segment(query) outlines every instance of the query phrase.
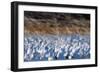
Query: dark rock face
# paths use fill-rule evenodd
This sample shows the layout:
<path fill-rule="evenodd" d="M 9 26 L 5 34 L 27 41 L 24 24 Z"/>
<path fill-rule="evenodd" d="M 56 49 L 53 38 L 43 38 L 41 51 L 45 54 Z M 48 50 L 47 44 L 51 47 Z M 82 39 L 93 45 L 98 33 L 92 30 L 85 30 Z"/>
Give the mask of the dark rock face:
<path fill-rule="evenodd" d="M 66 13 L 61 13 L 47 12 L 37 12 L 25 11 L 24 13 L 26 17 L 30 18 L 39 19 L 51 19 L 56 18 L 58 20 L 66 20 L 66 16 L 71 18 L 80 19 L 82 18 L 90 20 L 90 15 L 88 14 L 80 14 Z"/>

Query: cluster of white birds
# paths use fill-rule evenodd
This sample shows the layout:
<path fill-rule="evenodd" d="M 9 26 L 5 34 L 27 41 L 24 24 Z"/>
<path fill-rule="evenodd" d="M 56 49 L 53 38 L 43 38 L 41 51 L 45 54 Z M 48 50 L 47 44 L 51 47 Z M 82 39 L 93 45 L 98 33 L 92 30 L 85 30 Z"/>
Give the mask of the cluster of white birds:
<path fill-rule="evenodd" d="M 24 39 L 24 61 L 40 61 L 55 60 L 60 60 L 75 59 L 86 59 L 90 58 L 90 36 L 88 35 L 31 35 L 29 36 L 25 36 Z"/>

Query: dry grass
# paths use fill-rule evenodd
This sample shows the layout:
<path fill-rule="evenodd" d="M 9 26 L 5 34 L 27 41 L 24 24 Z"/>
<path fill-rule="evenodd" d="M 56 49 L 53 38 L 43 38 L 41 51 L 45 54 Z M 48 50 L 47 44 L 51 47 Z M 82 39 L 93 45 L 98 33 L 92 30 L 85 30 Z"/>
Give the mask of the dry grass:
<path fill-rule="evenodd" d="M 90 32 L 90 20 L 82 19 L 81 20 L 69 17 L 70 16 L 66 16 L 66 19 L 64 20 L 59 20 L 59 21 L 55 19 L 41 19 L 41 20 L 28 17 L 25 17 L 24 20 L 25 24 L 24 25 L 24 29 L 25 33 L 34 34 L 32 33 L 37 34 L 89 34 Z"/>
<path fill-rule="evenodd" d="M 89 15 L 79 14 L 69 14 L 65 13 L 67 14 L 61 13 L 56 13 L 40 12 L 31 12 L 27 11 L 25 12 L 24 23 L 24 27 L 25 33 L 34 34 L 32 33 L 37 34 L 89 34 L 90 32 L 90 17 Z"/>

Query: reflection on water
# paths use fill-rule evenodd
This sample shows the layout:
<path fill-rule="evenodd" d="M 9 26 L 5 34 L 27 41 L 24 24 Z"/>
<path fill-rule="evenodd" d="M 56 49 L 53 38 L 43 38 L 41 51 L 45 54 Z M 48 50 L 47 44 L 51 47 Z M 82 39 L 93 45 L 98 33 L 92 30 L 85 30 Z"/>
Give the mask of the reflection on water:
<path fill-rule="evenodd" d="M 24 60 L 25 62 L 34 61 L 46 61 L 50 60 L 48 61 L 55 60 L 62 60 L 77 59 L 89 59 L 90 57 L 90 36 L 88 35 L 76 35 L 72 34 L 74 35 L 35 35 L 25 36 L 24 39 Z"/>

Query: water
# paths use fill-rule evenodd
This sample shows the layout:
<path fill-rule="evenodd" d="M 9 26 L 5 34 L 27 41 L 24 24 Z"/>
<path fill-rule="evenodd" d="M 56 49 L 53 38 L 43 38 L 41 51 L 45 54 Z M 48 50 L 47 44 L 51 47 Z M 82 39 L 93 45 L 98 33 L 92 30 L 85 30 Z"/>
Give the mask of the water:
<path fill-rule="evenodd" d="M 90 57 L 90 36 L 88 35 L 80 35 L 76 34 L 78 35 L 74 34 L 76 35 L 72 34 L 74 35 L 35 35 L 25 36 L 24 39 L 24 60 L 25 62 L 34 61 L 45 61 L 58 60 L 62 60 L 77 59 L 89 59 Z"/>

